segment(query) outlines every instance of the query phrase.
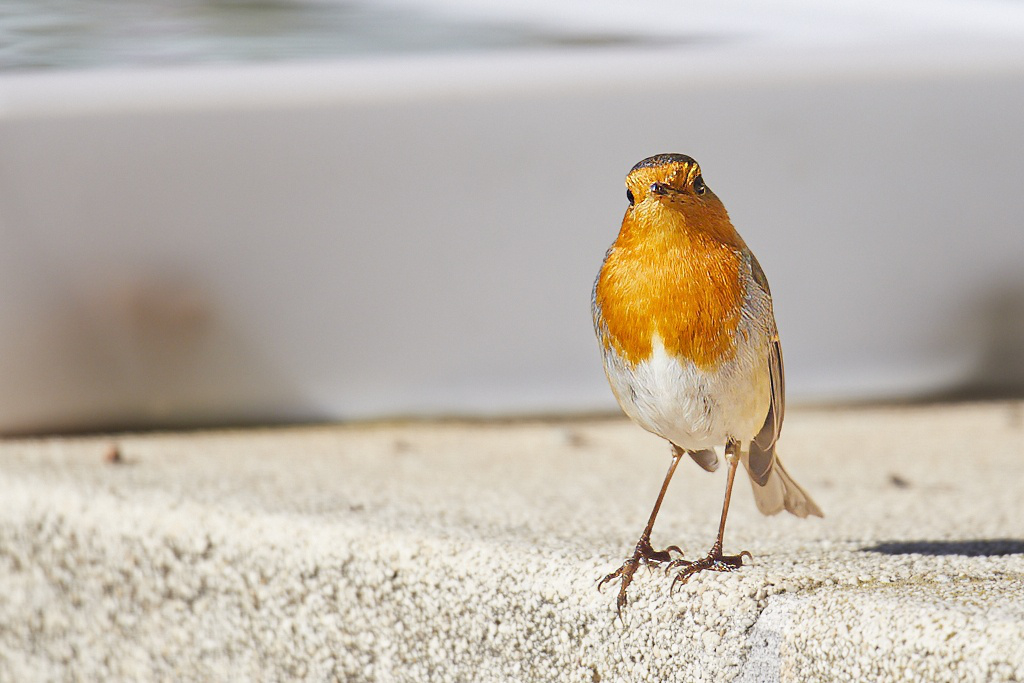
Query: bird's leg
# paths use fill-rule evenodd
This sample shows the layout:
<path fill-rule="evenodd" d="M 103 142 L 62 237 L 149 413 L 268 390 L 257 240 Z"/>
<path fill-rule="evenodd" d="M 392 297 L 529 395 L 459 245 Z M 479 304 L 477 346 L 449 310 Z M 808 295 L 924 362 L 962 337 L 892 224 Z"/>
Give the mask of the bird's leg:
<path fill-rule="evenodd" d="M 672 587 L 684 584 L 696 573 L 706 570 L 724 572 L 731 572 L 742 566 L 744 556 L 752 560 L 751 553 L 743 551 L 737 555 L 723 555 L 722 551 L 725 527 L 735 475 L 739 461 L 739 445 L 734 439 L 727 442 L 725 454 L 729 466 L 726 489 L 717 538 L 709 553 L 703 558 L 693 561 L 678 559 L 670 562 L 665 571 L 671 570 L 676 567 L 684 567 L 673 580 Z"/>
<path fill-rule="evenodd" d="M 672 461 L 666 475 L 648 522 L 635 547 L 633 555 L 627 559 L 618 569 L 601 579 L 598 585 L 599 591 L 607 582 L 617 579 L 621 581 L 616 602 L 619 613 L 626 602 L 626 592 L 635 572 L 641 563 L 650 565 L 671 561 L 670 551 L 682 552 L 677 546 L 671 546 L 661 551 L 654 550 L 650 543 L 650 535 L 665 494 L 680 458 L 685 451 L 674 449 Z"/>

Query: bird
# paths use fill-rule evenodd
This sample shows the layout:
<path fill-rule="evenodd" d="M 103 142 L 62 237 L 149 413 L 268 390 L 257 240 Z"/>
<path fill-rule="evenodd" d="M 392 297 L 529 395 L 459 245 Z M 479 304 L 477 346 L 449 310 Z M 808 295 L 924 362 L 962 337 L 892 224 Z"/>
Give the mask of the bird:
<path fill-rule="evenodd" d="M 824 516 L 820 508 L 786 471 L 776 451 L 785 413 L 785 389 L 782 353 L 768 281 L 758 261 L 734 227 L 724 205 L 707 184 L 698 162 L 685 154 L 656 154 L 635 164 L 626 176 L 627 205 L 618 236 L 607 251 L 592 291 L 592 316 L 607 379 L 622 411 L 639 426 L 670 442 L 672 459 L 648 521 L 632 553 L 619 568 L 600 579 L 598 589 L 618 579 L 617 611 L 627 604 L 627 591 L 640 564 L 677 570 L 670 591 L 702 571 L 733 572 L 753 557 L 748 551 L 730 555 L 723 554 L 724 534 L 736 470 L 741 461 L 750 478 L 757 508 L 767 516 L 786 510 L 799 517 Z M 651 544 L 651 532 L 676 467 L 685 454 L 710 473 L 720 466 L 717 449 L 723 449 L 728 471 L 717 537 L 706 556 L 686 561 L 678 545 L 655 551 Z"/>

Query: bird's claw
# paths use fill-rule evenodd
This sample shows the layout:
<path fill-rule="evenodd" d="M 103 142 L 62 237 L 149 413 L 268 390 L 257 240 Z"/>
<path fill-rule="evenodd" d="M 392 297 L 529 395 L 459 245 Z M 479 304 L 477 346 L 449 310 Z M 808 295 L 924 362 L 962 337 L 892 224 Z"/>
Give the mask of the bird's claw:
<path fill-rule="evenodd" d="M 744 551 L 736 555 L 723 555 L 720 548 L 715 547 L 707 556 L 698 560 L 691 561 L 680 559 L 673 560 L 666 567 L 666 572 L 678 567 L 684 567 L 674 578 L 671 587 L 672 591 L 683 585 L 694 575 L 702 571 L 733 572 L 743 566 L 743 560 L 744 556 L 752 561 L 752 556 L 750 552 Z"/>
<path fill-rule="evenodd" d="M 616 579 L 622 579 L 616 599 L 617 612 L 621 613 L 622 608 L 627 604 L 626 592 L 638 567 L 642 564 L 652 566 L 667 562 L 673 562 L 671 552 L 674 551 L 680 555 L 684 553 L 676 546 L 670 546 L 660 551 L 653 549 L 648 539 L 645 535 L 639 540 L 631 557 L 627 558 L 621 566 L 601 579 L 598 583 L 598 591 L 602 590 L 605 584 Z"/>

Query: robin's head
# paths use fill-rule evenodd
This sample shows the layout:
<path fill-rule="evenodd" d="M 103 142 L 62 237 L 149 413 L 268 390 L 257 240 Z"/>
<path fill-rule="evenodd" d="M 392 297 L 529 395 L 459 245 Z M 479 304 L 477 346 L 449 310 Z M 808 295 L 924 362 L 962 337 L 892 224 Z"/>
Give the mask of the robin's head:
<path fill-rule="evenodd" d="M 656 202 L 661 205 L 685 211 L 687 207 L 708 209 L 713 204 L 721 204 L 705 183 L 698 163 L 689 156 L 678 154 L 659 154 L 645 159 L 633 166 L 626 178 L 627 196 L 631 207 L 641 206 L 646 202 Z"/>
<path fill-rule="evenodd" d="M 724 205 L 705 183 L 699 164 L 691 157 L 680 154 L 660 154 L 642 160 L 631 169 L 626 178 L 628 206 L 623 225 L 635 226 L 643 232 L 652 234 L 669 232 L 702 233 L 729 244 L 737 244 L 741 242 L 730 221 Z"/>

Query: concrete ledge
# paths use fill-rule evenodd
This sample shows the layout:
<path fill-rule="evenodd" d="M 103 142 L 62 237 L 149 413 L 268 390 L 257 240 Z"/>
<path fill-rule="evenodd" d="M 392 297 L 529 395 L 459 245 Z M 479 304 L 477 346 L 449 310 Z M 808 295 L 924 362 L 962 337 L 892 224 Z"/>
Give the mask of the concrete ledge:
<path fill-rule="evenodd" d="M 732 575 L 701 575 L 672 596 L 661 573 L 640 573 L 621 621 L 615 618 L 614 596 L 595 591 L 596 580 L 619 563 L 641 529 L 667 462 L 667 447 L 624 420 L 476 425 L 391 425 L 3 442 L 0 454 L 0 680 L 183 680 L 506 681 L 892 680 L 1007 681 L 1024 679 L 1024 403 L 985 405 L 791 412 L 781 450 L 792 474 L 814 494 L 828 516 L 822 521 L 759 517 L 744 486 L 735 498 L 726 546 L 753 552 L 755 563 Z M 656 545 L 679 543 L 690 557 L 704 553 L 711 542 L 725 477 L 687 466 L 678 473 L 654 533 Z M 115 443 L 124 461 L 110 465 L 104 455 Z"/>

